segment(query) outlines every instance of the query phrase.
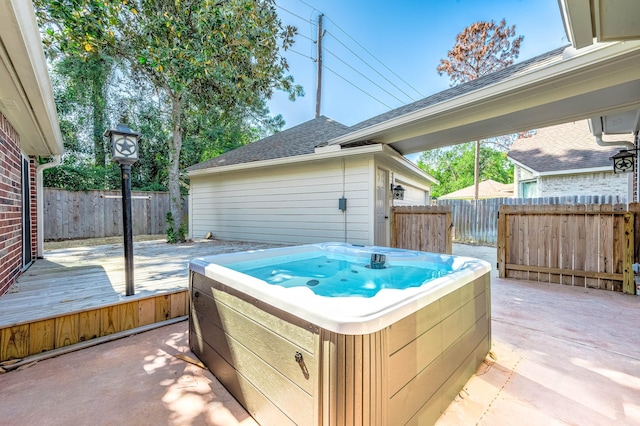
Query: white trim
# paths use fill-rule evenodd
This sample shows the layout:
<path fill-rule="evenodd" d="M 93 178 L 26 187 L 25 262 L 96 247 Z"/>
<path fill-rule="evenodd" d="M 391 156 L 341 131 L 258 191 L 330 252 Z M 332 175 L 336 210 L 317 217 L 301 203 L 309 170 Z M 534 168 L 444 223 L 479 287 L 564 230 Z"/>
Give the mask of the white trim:
<path fill-rule="evenodd" d="M 507 156 L 508 160 L 510 160 L 513 164 L 523 168 L 530 172 L 534 177 L 538 176 L 538 172 L 527 166 L 518 161 L 511 158 L 512 157 Z"/>
<path fill-rule="evenodd" d="M 558 175 L 575 174 L 591 173 L 613 171 L 613 165 L 609 166 L 593 167 L 589 168 L 571 169 L 567 169 L 547 171 L 541 172 L 537 171 L 510 157 L 508 158 L 513 164 L 521 167 L 527 170 L 531 173 L 533 177 Z"/>
<path fill-rule="evenodd" d="M 469 125 L 475 122 L 481 122 L 513 112 L 535 107 L 636 80 L 638 77 L 637 66 L 640 61 L 640 42 L 633 42 L 600 43 L 588 49 L 573 51 L 569 57 L 555 60 L 548 64 L 536 67 L 534 63 L 530 70 L 524 70 L 512 77 L 441 102 L 330 140 L 328 144 L 342 144 L 364 140 L 373 140 L 385 143 L 392 143 L 413 138 L 423 134 L 441 132 L 462 125 Z M 532 127 L 542 127 L 566 121 L 566 117 L 556 117 L 552 119 L 558 122 L 551 123 L 548 118 Z M 515 127 L 509 130 L 513 132 L 527 130 Z M 628 105 L 619 105 L 621 109 Z M 431 148 L 425 144 L 424 149 Z"/>
<path fill-rule="evenodd" d="M 20 136 L 20 147 L 29 155 L 47 156 L 61 154 L 64 150 L 53 94 L 32 3 L 24 0 L 2 0 L 2 13 L 0 13 L 0 77 L 3 81 L 0 90 L 0 97 L 4 97 L 13 107 L 2 108 L 2 112 L 16 130 Z"/>
<path fill-rule="evenodd" d="M 346 149 L 333 152 L 333 151 L 278 158 L 266 160 L 247 162 L 225 166 L 219 166 L 189 171 L 188 176 L 202 176 L 212 174 L 224 173 L 234 171 L 258 168 L 269 167 L 301 162 L 314 161 L 361 154 L 382 152 L 383 146 L 379 144 L 374 145 L 369 145 L 362 147 Z"/>
<path fill-rule="evenodd" d="M 538 176 L 550 176 L 557 175 L 580 174 L 588 173 L 607 172 L 613 172 L 613 165 L 605 167 L 597 167 L 577 169 L 561 170 L 542 172 L 538 172 Z"/>
<path fill-rule="evenodd" d="M 335 150 L 330 150 L 309 154 L 258 161 L 214 167 L 189 171 L 188 177 L 201 176 L 230 172 L 234 171 L 278 166 L 286 164 L 323 160 L 363 154 L 383 154 L 399 163 L 407 172 L 425 180 L 438 184 L 437 180 L 423 171 L 405 157 L 399 154 L 391 148 L 382 144 L 373 144 L 359 147 Z"/>

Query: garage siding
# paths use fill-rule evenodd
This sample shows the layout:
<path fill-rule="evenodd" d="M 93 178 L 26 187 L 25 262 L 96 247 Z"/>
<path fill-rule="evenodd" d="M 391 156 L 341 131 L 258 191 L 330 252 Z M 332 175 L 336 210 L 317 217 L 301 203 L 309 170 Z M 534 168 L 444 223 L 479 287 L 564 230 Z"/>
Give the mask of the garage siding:
<path fill-rule="evenodd" d="M 295 244 L 334 241 L 345 241 L 356 244 L 369 244 L 372 239 L 369 222 L 371 212 L 369 174 L 371 158 L 344 158 L 344 180 L 342 158 L 300 164 L 284 165 L 272 168 L 239 171 L 191 178 L 190 191 L 190 234 L 192 238 L 202 238 L 210 231 L 216 239 Z M 343 195 L 343 185 L 347 202 L 347 210 L 344 214 L 338 208 L 338 199 Z"/>

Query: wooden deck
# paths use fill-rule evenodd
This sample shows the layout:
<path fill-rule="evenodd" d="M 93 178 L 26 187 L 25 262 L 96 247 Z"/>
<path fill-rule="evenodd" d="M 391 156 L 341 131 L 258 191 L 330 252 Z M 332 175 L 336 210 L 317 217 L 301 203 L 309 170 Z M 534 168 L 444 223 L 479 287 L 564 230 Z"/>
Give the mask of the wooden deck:
<path fill-rule="evenodd" d="M 134 243 L 134 266 L 135 296 L 125 296 L 124 260 L 122 244 L 45 251 L 44 258 L 36 261 L 0 299 L 0 362 L 17 359 L 120 332 L 184 316 L 188 314 L 188 260 L 200 256 L 273 247 L 267 244 L 204 240 L 196 242 L 173 245 L 160 241 Z"/>

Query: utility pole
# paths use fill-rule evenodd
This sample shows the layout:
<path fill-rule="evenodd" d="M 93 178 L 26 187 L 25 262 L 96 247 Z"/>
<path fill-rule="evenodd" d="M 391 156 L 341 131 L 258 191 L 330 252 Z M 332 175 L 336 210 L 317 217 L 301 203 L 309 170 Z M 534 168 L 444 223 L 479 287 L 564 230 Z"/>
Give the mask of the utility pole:
<path fill-rule="evenodd" d="M 315 116 L 316 118 L 320 117 L 321 113 L 321 103 L 322 81 L 322 39 L 324 35 L 322 27 L 322 22 L 323 14 L 320 14 L 318 18 L 318 25 L 317 48 L 317 79 L 316 102 L 316 109 Z"/>

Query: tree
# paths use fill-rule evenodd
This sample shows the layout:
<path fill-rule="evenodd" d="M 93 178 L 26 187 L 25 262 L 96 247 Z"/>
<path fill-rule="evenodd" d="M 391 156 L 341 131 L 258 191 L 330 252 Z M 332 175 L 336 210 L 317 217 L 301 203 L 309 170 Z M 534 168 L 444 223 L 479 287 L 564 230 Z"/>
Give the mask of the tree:
<path fill-rule="evenodd" d="M 442 59 L 437 69 L 440 75 L 446 73 L 451 79 L 453 85 L 468 82 L 488 74 L 505 68 L 512 64 L 519 54 L 520 47 L 524 37 L 515 35 L 515 25 L 507 26 L 504 18 L 498 25 L 494 21 L 486 22 L 477 22 L 472 24 L 457 35 L 454 47 L 447 54 L 447 59 Z M 474 192 L 474 199 L 478 199 L 478 191 L 480 168 L 480 141 L 476 141 L 475 153 Z"/>
<path fill-rule="evenodd" d="M 441 149 L 426 151 L 421 154 L 418 161 L 418 166 L 423 170 L 438 180 L 439 184 L 432 187 L 431 195 L 438 197 L 469 186 L 474 183 L 474 143 L 472 142 Z M 482 147 L 480 180 L 489 179 L 504 183 L 509 182 L 513 176 L 513 164 L 506 157 L 506 152 L 488 147 Z"/>
<path fill-rule="evenodd" d="M 175 221 L 174 229 L 178 229 L 181 223 L 182 199 L 180 193 L 180 155 L 185 134 L 184 107 L 187 101 L 198 107 L 192 110 L 202 114 L 231 115 L 248 111 L 264 104 L 264 99 L 270 97 L 276 88 L 288 92 L 292 100 L 302 93 L 302 87 L 294 85 L 292 77 L 287 75 L 288 65 L 281 52 L 291 46 L 296 29 L 282 24 L 277 15 L 274 0 L 142 0 L 129 2 L 125 0 L 35 0 L 42 21 L 54 23 L 47 27 L 44 38 L 46 45 L 57 45 L 62 52 L 85 58 L 97 53 L 119 60 L 127 65 L 136 79 L 153 84 L 170 106 L 171 140 L 168 155 L 168 184 L 171 201 L 171 214 Z"/>
<path fill-rule="evenodd" d="M 65 92 L 64 96 L 75 103 L 76 107 L 84 108 L 88 110 L 91 117 L 90 125 L 92 133 L 94 164 L 99 167 L 104 167 L 106 163 L 106 150 L 103 133 L 107 125 L 107 94 L 108 80 L 114 63 L 108 58 L 95 54 L 87 57 L 83 60 L 75 56 L 66 57 L 56 62 L 54 68 L 56 74 L 64 78 L 64 84 L 58 89 Z"/>

